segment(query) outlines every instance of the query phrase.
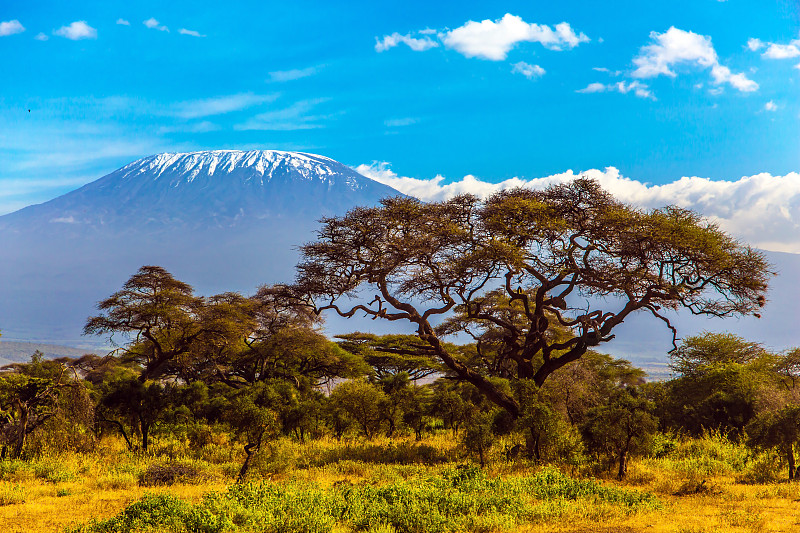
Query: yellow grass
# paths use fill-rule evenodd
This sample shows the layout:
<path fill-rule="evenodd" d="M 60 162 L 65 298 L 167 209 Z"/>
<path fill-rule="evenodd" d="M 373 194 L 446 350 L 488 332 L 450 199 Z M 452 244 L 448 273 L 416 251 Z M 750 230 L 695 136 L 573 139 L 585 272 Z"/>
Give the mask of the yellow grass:
<path fill-rule="evenodd" d="M 517 530 L 531 533 L 580 532 L 624 532 L 683 533 L 800 531 L 800 484 L 781 482 L 766 484 L 744 484 L 739 473 L 698 475 L 673 461 L 644 460 L 631 463 L 628 481 L 620 483 L 608 478 L 603 483 L 653 492 L 663 502 L 663 509 L 626 516 L 612 507 L 595 506 L 561 520 L 522 527 Z M 155 456 L 140 457 L 123 450 L 118 442 L 110 440 L 95 454 L 64 454 L 34 459 L 17 468 L 5 468 L 0 486 L 0 533 L 57 532 L 70 525 L 111 517 L 147 492 L 166 491 L 187 501 L 198 502 L 204 493 L 224 490 L 233 480 L 236 464 L 215 465 L 207 462 L 204 476 L 198 484 L 177 484 L 167 487 L 148 488 L 138 486 L 139 475 L 151 464 L 164 462 L 168 458 Z M 353 443 L 351 453 L 361 458 L 349 459 L 335 451 L 343 445 L 331 439 L 302 444 L 286 440 L 275 443 L 254 468 L 254 478 L 269 478 L 275 481 L 308 481 L 324 487 L 342 483 L 387 483 L 410 476 L 439 472 L 444 466 L 415 464 L 406 465 L 380 464 L 379 449 L 401 442 L 384 440 L 371 443 Z M 489 474 L 508 476 L 529 474 L 537 468 L 527 463 L 505 463 L 499 445 L 490 457 Z M 425 441 L 429 446 L 439 449 L 450 461 L 462 461 L 466 459 L 447 434 Z M 336 460 L 324 465 L 325 457 Z M 375 462 L 364 461 L 374 456 Z"/>

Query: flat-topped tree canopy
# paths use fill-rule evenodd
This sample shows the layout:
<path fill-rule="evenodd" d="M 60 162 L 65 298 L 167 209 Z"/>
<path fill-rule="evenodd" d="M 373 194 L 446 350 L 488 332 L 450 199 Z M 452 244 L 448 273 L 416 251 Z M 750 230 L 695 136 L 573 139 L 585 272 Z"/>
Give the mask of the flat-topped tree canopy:
<path fill-rule="evenodd" d="M 515 416 L 519 413 L 519 403 L 492 380 L 491 365 L 472 365 L 444 345 L 442 336 L 466 331 L 477 337 L 491 333 L 496 351 L 513 364 L 512 379 L 531 379 L 539 386 L 556 370 L 581 357 L 589 349 L 613 339 L 612 330 L 634 312 L 647 312 L 677 333 L 661 309 L 687 308 L 693 313 L 723 317 L 756 313 L 764 304 L 771 268 L 762 253 L 743 245 L 694 212 L 673 206 L 645 211 L 617 201 L 594 180 L 581 178 L 541 190 L 518 188 L 496 193 L 484 201 L 466 194 L 443 202 L 424 203 L 410 198 L 387 198 L 377 207 L 357 207 L 341 217 L 323 218 L 317 241 L 305 245 L 294 290 L 319 312 L 330 309 L 349 317 L 360 311 L 379 319 L 411 321 L 435 358 L 461 379 L 470 382 Z M 588 307 L 571 307 L 568 302 L 570 295 L 593 296 Z M 446 325 L 437 329 L 431 321 L 449 315 Z"/>

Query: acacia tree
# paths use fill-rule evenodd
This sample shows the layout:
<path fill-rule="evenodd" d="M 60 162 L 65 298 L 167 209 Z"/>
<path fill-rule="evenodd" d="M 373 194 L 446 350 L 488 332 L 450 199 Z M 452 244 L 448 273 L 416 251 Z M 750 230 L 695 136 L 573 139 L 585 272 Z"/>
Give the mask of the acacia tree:
<path fill-rule="evenodd" d="M 507 379 L 531 380 L 539 387 L 553 372 L 580 358 L 591 348 L 612 340 L 614 328 L 635 312 L 645 312 L 662 321 L 677 335 L 662 309 L 687 308 L 693 313 L 718 316 L 753 314 L 764 304 L 770 267 L 762 254 L 741 244 L 693 212 L 675 207 L 643 211 L 615 200 L 593 180 L 583 178 L 542 190 L 514 189 L 494 194 L 485 203 L 473 196 L 460 196 L 444 202 L 423 203 L 411 198 L 385 198 L 379 207 L 357 207 L 343 216 L 323 218 L 317 241 L 304 245 L 294 292 L 318 312 L 333 310 L 346 318 L 361 312 L 374 318 L 414 323 L 418 337 L 431 348 L 423 351 L 445 365 L 459 380 L 470 382 L 491 400 L 518 418 L 521 406 L 507 387 L 497 383 L 485 366 L 471 365 L 446 345 L 441 336 L 455 331 L 436 331 L 434 320 L 458 311 L 463 327 L 478 335 L 492 328 L 502 332 L 496 352 L 508 362 Z M 491 294 L 500 285 L 506 299 L 522 311 L 510 320 Z M 575 295 L 592 298 L 587 307 L 570 306 L 568 298 Z"/>
<path fill-rule="evenodd" d="M 11 458 L 20 458 L 23 452 L 29 435 L 58 415 L 59 411 L 66 407 L 61 400 L 68 389 L 81 387 L 79 383 L 67 371 L 67 367 L 60 362 L 43 360 L 43 354 L 37 350 L 32 356 L 29 363 L 7 365 L 0 370 L 0 459 L 6 458 L 9 444 L 11 448 Z"/>
<path fill-rule="evenodd" d="M 192 344 L 203 332 L 198 319 L 204 299 L 194 296 L 191 286 L 176 279 L 160 266 L 143 266 L 124 285 L 122 289 L 98 304 L 98 308 L 103 314 L 89 318 L 84 328 L 84 334 L 111 334 L 123 334 L 130 342 L 122 348 L 123 358 L 142 365 L 141 382 L 177 372 L 176 366 L 177 358 L 188 352 Z"/>

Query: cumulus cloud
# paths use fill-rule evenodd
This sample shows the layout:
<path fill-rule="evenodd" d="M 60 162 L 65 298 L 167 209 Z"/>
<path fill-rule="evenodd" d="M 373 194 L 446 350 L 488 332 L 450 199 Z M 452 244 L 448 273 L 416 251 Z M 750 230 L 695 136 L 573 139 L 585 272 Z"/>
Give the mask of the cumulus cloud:
<path fill-rule="evenodd" d="M 97 30 L 86 23 L 86 21 L 76 21 L 67 26 L 63 26 L 54 32 L 54 34 L 72 40 L 93 39 L 97 39 Z"/>
<path fill-rule="evenodd" d="M 543 68 L 538 65 L 532 65 L 525 62 L 519 62 L 514 64 L 512 69 L 512 73 L 517 73 L 521 74 L 527 78 L 532 79 L 537 78 L 542 76 L 547 72 Z"/>
<path fill-rule="evenodd" d="M 169 32 L 168 26 L 161 25 L 157 19 L 151 17 L 151 18 L 142 22 L 147 28 L 151 29 L 155 29 L 159 31 L 164 31 Z"/>
<path fill-rule="evenodd" d="M 787 44 L 770 43 L 766 50 L 762 55 L 764 57 L 770 59 L 785 59 L 794 58 L 800 56 L 800 40 Z"/>
<path fill-rule="evenodd" d="M 720 63 L 710 37 L 679 29 L 671 26 L 665 33 L 652 32 L 650 35 L 652 43 L 641 48 L 638 56 L 632 60 L 637 69 L 632 73 L 632 77 L 643 78 L 653 78 L 661 75 L 676 77 L 675 67 L 681 65 L 687 65 L 711 70 L 712 79 L 715 84 L 720 85 L 726 83 L 743 92 L 751 92 L 758 89 L 758 84 L 747 78 L 744 73 L 732 73 L 730 69 Z"/>
<path fill-rule="evenodd" d="M 684 177 L 676 181 L 662 185 L 650 185 L 622 176 L 616 168 L 610 167 L 603 170 L 594 169 L 577 174 L 570 170 L 560 174 L 539 178 L 527 179 L 513 178 L 497 183 L 489 183 L 469 174 L 458 181 L 445 183 L 445 177 L 437 176 L 432 179 L 420 179 L 398 176 L 385 162 L 358 166 L 356 170 L 366 176 L 424 201 L 435 201 L 447 199 L 459 194 L 468 193 L 484 197 L 501 190 L 516 187 L 539 189 L 555 184 L 566 183 L 582 176 L 593 178 L 620 200 L 645 208 L 651 208 L 674 205 L 699 212 L 728 232 L 747 243 L 768 250 L 800 253 L 800 173 L 793 172 L 781 177 L 765 173 L 744 177 L 734 181 L 718 181 L 697 177 Z"/>
<path fill-rule="evenodd" d="M 785 43 L 765 42 L 755 38 L 748 39 L 747 47 L 754 52 L 764 50 L 761 54 L 762 58 L 776 60 L 790 59 L 800 57 L 800 39 L 795 39 Z"/>
<path fill-rule="evenodd" d="M 24 27 L 18 20 L 14 19 L 9 21 L 0 22 L 0 37 L 21 33 L 25 31 Z"/>
<path fill-rule="evenodd" d="M 183 28 L 179 29 L 179 34 L 186 35 L 194 37 L 205 37 L 207 36 L 198 32 L 199 31 L 184 29 L 186 28 Z"/>
<path fill-rule="evenodd" d="M 618 92 L 622 94 L 626 94 L 632 92 L 639 98 L 646 98 L 655 99 L 655 98 L 647 85 L 638 81 L 625 82 L 625 80 L 610 84 L 605 84 L 597 82 L 591 83 L 586 87 L 575 92 L 583 93 Z"/>
<path fill-rule="evenodd" d="M 376 52 L 383 52 L 399 45 L 404 44 L 415 51 L 424 51 L 439 46 L 439 43 L 435 42 L 428 34 L 424 34 L 419 38 L 412 37 L 411 33 L 403 35 L 395 32 L 390 35 L 386 35 L 379 39 L 376 36 L 376 42 L 374 47 Z"/>
<path fill-rule="evenodd" d="M 45 41 L 49 40 L 49 37 L 45 34 L 43 32 L 39 32 L 34 38 L 36 40 L 41 41 Z"/>
<path fill-rule="evenodd" d="M 505 60 L 509 51 L 520 42 L 537 42 L 552 50 L 570 49 L 590 40 L 585 34 L 575 32 L 568 22 L 563 22 L 552 28 L 546 25 L 525 22 L 521 17 L 507 13 L 501 19 L 494 21 L 486 19 L 480 22 L 469 21 L 462 26 L 442 34 L 441 38 L 446 47 L 453 49 L 465 56 L 497 61 Z"/>
<path fill-rule="evenodd" d="M 446 48 L 454 50 L 469 58 L 477 58 L 498 61 L 505 60 L 509 51 L 522 42 L 538 42 L 548 49 L 557 50 L 571 49 L 584 42 L 588 42 L 589 38 L 582 32 L 576 32 L 566 21 L 551 27 L 547 25 L 526 22 L 520 17 L 508 13 L 498 20 L 469 21 L 456 29 L 439 31 L 428 29 L 406 34 L 394 33 L 376 39 L 375 50 L 380 53 L 404 43 L 414 51 L 423 51 L 439 46 L 441 42 Z"/>
<path fill-rule="evenodd" d="M 757 51 L 765 46 L 763 42 L 759 39 L 755 38 L 750 38 L 747 43 L 748 48 L 752 51 Z"/>
<path fill-rule="evenodd" d="M 777 105 L 773 102 L 775 101 L 769 100 L 765 105 L 764 109 L 767 111 L 776 111 L 777 109 Z"/>
<path fill-rule="evenodd" d="M 130 22 L 127 20 L 120 18 L 118 18 L 116 22 L 117 25 L 121 25 L 130 26 Z"/>

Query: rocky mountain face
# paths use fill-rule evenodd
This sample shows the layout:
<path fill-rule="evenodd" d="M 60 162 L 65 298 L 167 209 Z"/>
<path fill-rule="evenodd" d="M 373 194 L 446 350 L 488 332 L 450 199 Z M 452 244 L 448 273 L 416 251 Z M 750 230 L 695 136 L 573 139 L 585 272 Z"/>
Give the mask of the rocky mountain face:
<path fill-rule="evenodd" d="M 162 265 L 180 279 L 192 284 L 201 295 L 233 290 L 251 293 L 260 284 L 292 280 L 298 245 L 313 239 L 319 217 L 343 213 L 355 205 L 374 205 L 383 197 L 399 195 L 398 191 L 376 182 L 331 159 L 306 153 L 271 151 L 206 151 L 202 152 L 157 154 L 134 162 L 76 190 L 42 204 L 30 206 L 0 218 L 0 330 L 6 340 L 45 341 L 84 347 L 93 341 L 79 335 L 85 319 L 94 312 L 95 303 L 118 289 L 143 264 Z"/>

